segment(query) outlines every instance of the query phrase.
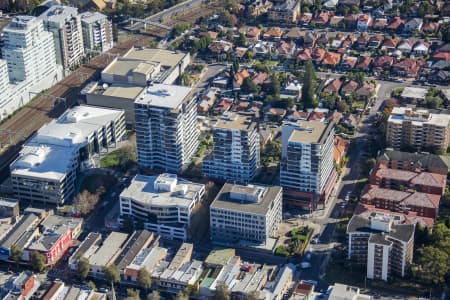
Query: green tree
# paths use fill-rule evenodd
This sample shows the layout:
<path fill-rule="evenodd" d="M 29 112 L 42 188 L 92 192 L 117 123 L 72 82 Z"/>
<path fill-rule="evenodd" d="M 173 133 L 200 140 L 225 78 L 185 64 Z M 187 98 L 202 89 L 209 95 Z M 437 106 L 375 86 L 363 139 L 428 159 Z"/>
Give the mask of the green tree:
<path fill-rule="evenodd" d="M 260 295 L 259 291 L 255 290 L 256 291 L 251 291 L 251 292 L 247 294 L 247 300 L 258 300 L 260 299 Z"/>
<path fill-rule="evenodd" d="M 141 268 L 138 272 L 137 277 L 137 281 L 140 287 L 141 287 L 146 290 L 148 290 L 150 287 L 152 282 L 150 273 L 145 268 Z"/>
<path fill-rule="evenodd" d="M 179 291 L 176 296 L 175 299 L 178 300 L 189 300 L 189 296 L 184 292 L 183 291 Z"/>
<path fill-rule="evenodd" d="M 120 275 L 119 270 L 117 266 L 113 264 L 110 265 L 103 268 L 104 276 L 108 283 L 116 283 L 120 281 Z"/>
<path fill-rule="evenodd" d="M 83 280 L 87 278 L 90 268 L 90 264 L 87 258 L 83 257 L 81 257 L 78 262 L 77 269 L 77 275 L 80 280 Z"/>
<path fill-rule="evenodd" d="M 305 69 L 304 80 L 302 88 L 302 98 L 303 106 L 305 109 L 309 108 L 313 108 L 316 106 L 315 103 L 316 102 L 315 98 L 316 76 L 313 64 L 311 60 L 308 60 L 305 64 Z"/>
<path fill-rule="evenodd" d="M 241 90 L 242 92 L 247 94 L 252 93 L 256 93 L 258 92 L 258 88 L 256 84 L 252 81 L 250 77 L 246 77 L 243 81 L 242 85 L 241 86 Z"/>
<path fill-rule="evenodd" d="M 98 290 L 96 288 L 96 287 L 95 283 L 93 281 L 89 281 L 87 285 L 94 291 Z"/>
<path fill-rule="evenodd" d="M 15 245 L 13 245 L 10 250 L 11 254 L 10 255 L 10 260 L 14 261 L 17 265 L 21 260 L 22 254 L 22 250 L 18 247 Z"/>
<path fill-rule="evenodd" d="M 140 294 L 139 290 L 130 288 L 128 288 L 127 291 L 127 296 L 126 300 L 140 300 Z"/>
<path fill-rule="evenodd" d="M 224 282 L 220 282 L 216 285 L 216 289 L 213 292 L 212 299 L 215 300 L 229 300 L 230 298 L 230 293 L 229 288 Z"/>
<path fill-rule="evenodd" d="M 38 252 L 33 252 L 32 256 L 31 257 L 31 265 L 34 271 L 41 272 L 44 270 L 46 261 L 46 257 L 42 254 Z"/>
<path fill-rule="evenodd" d="M 160 295 L 159 291 L 155 290 L 153 292 L 147 295 L 146 299 L 149 300 L 160 300 Z"/>
<path fill-rule="evenodd" d="M 273 75 L 271 79 L 270 87 L 268 92 L 275 98 L 279 98 L 280 92 L 281 86 L 280 88 L 280 83 L 279 78 L 277 75 Z"/>
<path fill-rule="evenodd" d="M 430 284 L 442 284 L 445 280 L 445 276 L 450 268 L 450 258 L 448 254 L 444 251 L 435 247 L 431 246 L 427 246 L 419 249 L 419 254 L 417 276 L 423 281 Z"/>

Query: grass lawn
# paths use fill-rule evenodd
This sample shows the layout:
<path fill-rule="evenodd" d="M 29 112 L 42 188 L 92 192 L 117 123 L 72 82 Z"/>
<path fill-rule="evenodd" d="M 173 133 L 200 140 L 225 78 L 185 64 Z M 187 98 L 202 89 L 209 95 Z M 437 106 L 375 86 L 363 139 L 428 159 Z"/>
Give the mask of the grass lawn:
<path fill-rule="evenodd" d="M 128 147 L 123 147 L 113 151 L 109 153 L 100 160 L 100 167 L 104 168 L 108 168 L 117 169 L 123 171 L 125 171 L 131 167 L 131 165 L 135 164 L 137 159 L 135 149 L 130 146 Z"/>

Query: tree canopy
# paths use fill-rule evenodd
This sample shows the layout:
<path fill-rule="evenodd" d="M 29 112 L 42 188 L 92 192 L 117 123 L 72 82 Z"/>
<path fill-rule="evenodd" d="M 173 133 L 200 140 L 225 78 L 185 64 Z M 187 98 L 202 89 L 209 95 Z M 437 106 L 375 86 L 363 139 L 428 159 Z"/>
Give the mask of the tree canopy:
<path fill-rule="evenodd" d="M 141 268 L 138 272 L 137 279 L 139 286 L 146 290 L 150 288 L 152 282 L 150 273 L 145 268 Z"/>
<path fill-rule="evenodd" d="M 111 283 L 116 283 L 120 281 L 120 275 L 119 270 L 117 266 L 113 264 L 110 265 L 105 267 L 104 266 L 103 272 L 104 270 L 104 276 L 107 281 Z"/>
<path fill-rule="evenodd" d="M 216 286 L 216 288 L 214 292 L 213 293 L 212 299 L 215 300 L 229 300 L 230 298 L 230 292 L 228 287 L 225 283 L 221 282 L 219 282 Z"/>
<path fill-rule="evenodd" d="M 45 267 L 46 259 L 44 255 L 38 252 L 33 252 L 32 256 L 31 257 L 31 265 L 34 271 L 41 272 L 43 271 Z"/>
<path fill-rule="evenodd" d="M 317 106 L 315 95 L 316 80 L 317 80 L 313 64 L 311 60 L 308 60 L 305 64 L 305 69 L 304 80 L 302 88 L 302 98 L 303 106 L 305 109 L 309 108 L 313 108 Z"/>
<path fill-rule="evenodd" d="M 77 269 L 77 276 L 78 276 L 80 280 L 85 280 L 88 275 L 90 269 L 90 265 L 88 259 L 84 258 L 86 257 L 81 257 L 78 262 Z"/>

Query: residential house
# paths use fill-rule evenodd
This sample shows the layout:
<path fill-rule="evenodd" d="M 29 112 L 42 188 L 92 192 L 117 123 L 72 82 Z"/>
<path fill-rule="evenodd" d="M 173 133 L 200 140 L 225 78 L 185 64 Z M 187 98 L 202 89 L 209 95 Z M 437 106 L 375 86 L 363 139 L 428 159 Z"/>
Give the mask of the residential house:
<path fill-rule="evenodd" d="M 450 61 L 450 52 L 435 52 L 432 56 L 431 60 L 441 60 Z"/>
<path fill-rule="evenodd" d="M 283 30 L 278 27 L 272 27 L 263 33 L 263 38 L 266 40 L 280 40 L 283 35 Z"/>
<path fill-rule="evenodd" d="M 335 136 L 334 139 L 334 153 L 333 158 L 334 156 L 334 161 L 337 165 L 341 165 L 342 159 L 345 155 L 348 149 L 350 144 L 349 140 L 346 140 L 339 136 Z"/>
<path fill-rule="evenodd" d="M 375 94 L 376 88 L 376 84 L 371 82 L 365 82 L 356 90 L 356 94 L 360 100 L 368 100 L 372 98 Z"/>
<path fill-rule="evenodd" d="M 313 17 L 313 14 L 308 12 L 304 12 L 299 21 L 300 23 L 300 24 L 304 25 L 308 25 L 311 21 Z"/>
<path fill-rule="evenodd" d="M 325 2 L 324 0 L 323 6 L 325 9 L 330 10 L 330 11 L 335 10 L 336 7 L 338 3 L 338 0 L 326 0 Z"/>
<path fill-rule="evenodd" d="M 343 55 L 340 65 L 340 69 L 344 71 L 348 71 L 354 69 L 357 63 L 358 59 L 357 57 Z"/>
<path fill-rule="evenodd" d="M 405 77 L 414 78 L 418 75 L 420 70 L 420 66 L 417 61 L 416 59 L 411 58 L 407 58 L 393 64 L 392 67 L 392 73 L 400 77 Z"/>
<path fill-rule="evenodd" d="M 269 54 L 270 54 L 272 50 L 273 44 L 272 42 L 264 41 L 260 41 L 253 45 L 253 46 L 252 50 L 255 56 L 255 57 L 260 58 L 264 57 Z"/>
<path fill-rule="evenodd" d="M 323 92 L 330 94 L 339 94 L 339 92 L 343 83 L 343 82 L 341 79 L 337 78 L 333 80 L 324 88 Z"/>
<path fill-rule="evenodd" d="M 331 39 L 331 43 L 330 47 L 334 49 L 336 49 L 340 48 L 345 38 L 345 36 L 341 33 L 337 33 L 335 37 Z"/>
<path fill-rule="evenodd" d="M 373 24 L 373 26 L 372 28 L 377 31 L 383 31 L 386 27 L 388 25 L 388 21 L 387 18 L 381 17 L 377 17 Z"/>
<path fill-rule="evenodd" d="M 389 71 L 394 62 L 394 58 L 393 57 L 384 55 L 385 56 L 380 56 L 376 57 L 373 61 L 373 70 L 377 73 L 379 74 L 383 72 L 384 71 Z"/>
<path fill-rule="evenodd" d="M 408 55 L 411 53 L 413 46 L 413 42 L 408 39 L 403 39 L 398 43 L 397 47 L 397 51 L 398 50 L 404 55 Z"/>
<path fill-rule="evenodd" d="M 284 34 L 283 38 L 290 41 L 294 41 L 297 42 L 303 40 L 304 34 L 305 36 L 305 31 L 304 31 L 297 27 L 293 27 L 295 28 L 291 28 L 289 31 Z"/>
<path fill-rule="evenodd" d="M 336 68 L 340 62 L 341 58 L 341 54 L 333 52 L 326 52 L 326 53 L 322 61 L 322 66 L 326 67 L 327 68 Z"/>
<path fill-rule="evenodd" d="M 367 56 L 360 56 L 356 65 L 355 64 L 355 68 L 365 72 L 367 72 L 371 70 L 371 67 L 373 59 L 371 57 Z"/>
<path fill-rule="evenodd" d="M 303 61 L 304 62 L 312 59 L 312 50 L 310 48 L 306 48 L 304 49 L 298 53 L 297 58 L 299 61 Z"/>
<path fill-rule="evenodd" d="M 212 40 L 213 41 L 215 41 L 218 37 L 218 33 L 213 31 L 202 31 L 204 32 L 200 32 L 199 35 L 201 37 L 206 37 Z"/>
<path fill-rule="evenodd" d="M 326 53 L 326 50 L 319 48 L 317 48 L 313 50 L 312 55 L 313 62 L 316 64 L 320 64 L 324 58 Z"/>
<path fill-rule="evenodd" d="M 397 16 L 393 18 L 392 18 L 388 25 L 386 27 L 387 30 L 393 33 L 398 33 L 402 31 L 403 31 L 405 21 L 401 18 Z"/>
<path fill-rule="evenodd" d="M 316 47 L 320 46 L 327 47 L 329 46 L 329 41 L 328 36 L 326 32 L 322 32 L 318 37 L 316 41 Z"/>
<path fill-rule="evenodd" d="M 356 38 L 355 47 L 356 49 L 361 51 L 366 49 L 366 47 L 369 41 L 369 35 L 365 33 L 361 33 L 357 39 Z"/>
<path fill-rule="evenodd" d="M 357 20 L 357 15 L 353 14 L 350 14 L 344 17 L 344 21 L 345 29 L 351 30 L 356 28 Z"/>
<path fill-rule="evenodd" d="M 260 38 L 261 30 L 259 28 L 255 27 L 248 27 L 246 33 L 245 33 L 248 40 L 251 41 L 255 42 L 259 40 Z"/>
<path fill-rule="evenodd" d="M 354 6 L 359 7 L 360 5 L 360 0 L 339 0 L 338 5 L 341 6 L 347 6 L 351 7 Z"/>
<path fill-rule="evenodd" d="M 308 31 L 305 35 L 303 39 L 303 46 L 306 48 L 311 48 L 315 47 L 317 38 L 317 35 L 310 31 Z"/>
<path fill-rule="evenodd" d="M 317 15 L 311 20 L 311 23 L 313 23 L 317 26 L 324 26 L 328 23 L 329 19 L 329 15 L 330 16 L 328 12 L 323 12 L 325 11 L 321 12 Z"/>
<path fill-rule="evenodd" d="M 332 16 L 329 21 L 329 26 L 332 27 L 336 27 L 334 28 L 341 27 L 344 23 L 344 16 Z M 333 2 L 337 0 L 330 0 L 326 2 L 325 3 L 324 5 L 329 2 L 331 1 Z"/>
<path fill-rule="evenodd" d="M 419 41 L 415 43 L 412 50 L 413 54 L 417 56 L 424 56 L 428 54 L 430 46 L 429 43 L 423 41 Z"/>
<path fill-rule="evenodd" d="M 236 47 L 233 54 L 234 57 L 239 60 L 243 60 L 245 58 L 248 51 L 248 48 L 244 47 Z"/>
<path fill-rule="evenodd" d="M 356 128 L 357 124 L 358 123 L 356 117 L 352 114 L 348 113 L 344 115 L 344 118 L 343 118 L 341 123 L 346 127 L 351 129 Z"/>
<path fill-rule="evenodd" d="M 437 32 L 439 27 L 439 23 L 435 22 L 428 22 L 423 24 L 422 29 L 423 34 L 433 34 Z"/>
<path fill-rule="evenodd" d="M 215 115 L 220 115 L 229 110 L 230 110 L 232 103 L 233 105 L 234 100 L 231 98 L 226 98 L 224 97 L 217 102 L 213 109 Z"/>
<path fill-rule="evenodd" d="M 289 115 L 288 115 L 286 119 L 292 122 L 295 122 L 303 120 L 304 121 L 308 120 L 310 114 L 309 112 L 301 111 L 294 111 Z"/>
<path fill-rule="evenodd" d="M 289 42 L 281 41 L 275 49 L 274 48 L 273 54 L 275 57 L 280 58 L 280 57 L 283 58 L 288 59 L 293 57 L 296 51 L 296 44 L 293 42 Z"/>
<path fill-rule="evenodd" d="M 367 45 L 368 48 L 377 49 L 379 48 L 383 39 L 382 36 L 376 35 L 369 37 L 369 39 Z"/>
<path fill-rule="evenodd" d="M 438 84 L 442 85 L 446 85 L 450 84 L 450 71 L 440 70 L 433 70 L 428 76 L 428 81 Z"/>
<path fill-rule="evenodd" d="M 350 34 L 344 39 L 344 40 L 341 45 L 341 47 L 338 51 L 339 53 L 343 53 L 342 51 L 346 52 L 348 50 L 351 48 L 355 40 L 354 36 Z"/>
<path fill-rule="evenodd" d="M 244 69 L 239 72 L 238 72 L 234 75 L 233 82 L 233 88 L 235 89 L 239 89 L 241 85 L 242 85 L 245 78 L 250 77 L 250 76 L 249 72 L 245 69 Z"/>
<path fill-rule="evenodd" d="M 398 42 L 399 41 L 395 38 L 390 38 L 388 37 L 384 39 L 381 46 L 381 50 L 384 50 L 390 53 L 394 52 L 396 49 Z"/>
<path fill-rule="evenodd" d="M 366 31 L 371 27 L 373 23 L 373 19 L 371 15 L 369 14 L 362 14 L 358 17 L 357 24 L 357 30 L 360 31 Z"/>
<path fill-rule="evenodd" d="M 257 72 L 259 73 L 255 73 L 252 77 L 252 80 L 254 84 L 258 85 L 262 85 L 267 78 L 268 78 L 268 74 L 264 72 Z"/>
<path fill-rule="evenodd" d="M 417 32 L 421 32 L 423 24 L 423 19 L 421 18 L 413 18 L 409 20 L 404 24 L 404 32 L 408 33 Z"/>
<path fill-rule="evenodd" d="M 286 111 L 285 109 L 277 108 L 269 108 L 265 113 L 266 118 L 269 120 L 281 121 L 286 115 Z"/>
<path fill-rule="evenodd" d="M 213 41 L 208 47 L 211 53 L 213 58 L 221 59 L 225 59 L 228 52 L 232 50 L 232 48 L 233 44 L 229 42 L 225 41 Z"/>
<path fill-rule="evenodd" d="M 341 95 L 346 96 L 348 96 L 355 92 L 356 92 L 357 89 L 359 85 L 355 80 L 350 80 L 343 84 L 343 85 L 341 89 Z"/>
<path fill-rule="evenodd" d="M 313 121 L 324 122 L 326 118 L 326 116 L 325 112 L 319 111 L 312 111 L 309 115 L 307 120 L 309 121 Z"/>

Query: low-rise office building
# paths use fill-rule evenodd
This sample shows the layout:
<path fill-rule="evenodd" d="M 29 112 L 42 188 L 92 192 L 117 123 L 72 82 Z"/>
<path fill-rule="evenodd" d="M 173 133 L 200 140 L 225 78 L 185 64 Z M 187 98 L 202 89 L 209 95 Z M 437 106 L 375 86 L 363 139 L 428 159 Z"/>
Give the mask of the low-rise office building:
<path fill-rule="evenodd" d="M 128 218 L 133 221 L 138 222 L 142 222 L 145 228 L 150 231 L 155 232 L 166 238 L 186 240 L 189 236 L 189 231 L 192 221 L 194 208 L 203 198 L 205 191 L 205 186 L 182 179 L 173 174 L 162 174 L 157 176 L 151 176 L 137 175 L 132 181 L 129 187 L 124 190 L 120 196 L 120 212 L 122 221 Z"/>
<path fill-rule="evenodd" d="M 19 201 L 15 199 L 6 198 L 0 197 L 0 218 L 17 217 L 19 214 Z"/>
<path fill-rule="evenodd" d="M 334 145 L 334 122 L 327 123 L 314 121 L 299 121 L 297 122 L 284 122 L 282 130 L 282 155 L 280 165 L 280 184 L 284 190 L 284 200 L 286 204 L 301 206 L 311 210 L 316 209 L 319 203 L 324 204 L 327 200 L 334 186 L 337 176 L 333 163 Z"/>
<path fill-rule="evenodd" d="M 418 151 L 424 151 L 437 150 L 446 152 L 450 142 L 450 115 L 446 114 L 436 114 L 424 109 L 411 108 L 407 107 L 395 107 L 392 111 L 387 122 L 387 129 L 386 138 L 387 144 L 397 150 L 399 150 L 403 147 L 411 147 Z"/>
<path fill-rule="evenodd" d="M 38 235 L 38 231 L 37 226 L 40 222 L 40 218 L 34 214 L 28 214 L 20 217 L 20 219 L 13 226 L 1 241 L 0 244 L 0 260 L 6 260 L 10 258 L 11 252 L 11 248 L 14 246 L 20 247 L 18 248 L 23 249 L 29 244 L 31 238 Z"/>
<path fill-rule="evenodd" d="M 226 183 L 216 197 L 210 207 L 210 237 L 213 242 L 222 243 L 235 243 L 242 240 L 260 244 L 266 244 L 268 239 L 274 235 L 282 219 L 282 188 L 275 186 L 268 187 L 264 186 L 252 185 L 243 186 Z"/>
<path fill-rule="evenodd" d="M 73 240 L 79 235 L 83 221 L 83 219 L 77 218 L 69 218 L 56 215 L 50 215 L 40 223 L 40 234 L 37 239 L 33 240 L 31 243 L 23 252 L 22 258 L 26 261 L 31 261 L 32 253 L 38 252 L 46 257 L 45 264 L 50 266 L 55 265 L 72 245 Z"/>
<path fill-rule="evenodd" d="M 119 255 L 122 248 L 128 238 L 128 234 L 117 232 L 111 232 L 108 236 L 103 242 L 99 243 L 93 243 L 90 248 L 85 251 L 81 256 L 88 260 L 90 264 L 90 269 L 89 273 L 92 277 L 97 278 L 102 278 L 104 274 L 103 269 L 113 263 L 117 256 Z"/>
<path fill-rule="evenodd" d="M 369 217 L 361 216 L 353 216 L 347 227 L 348 241 L 348 258 L 354 260 L 359 263 L 367 266 L 367 278 L 384 280 L 387 281 L 393 274 L 404 277 L 413 257 L 414 237 L 415 224 L 400 224 L 397 217 L 388 214 L 378 213 L 372 213 Z"/>
<path fill-rule="evenodd" d="M 252 120 L 252 117 L 245 116 L 233 113 L 224 113 L 213 126 L 213 149 L 209 156 L 203 160 L 203 173 L 205 176 L 227 181 L 246 184 L 254 178 L 260 165 L 260 144 L 257 123 Z"/>
<path fill-rule="evenodd" d="M 189 53 L 176 52 L 168 50 L 152 48 L 133 48 L 121 57 L 116 59 L 112 62 L 102 71 L 101 76 L 103 82 L 112 84 L 115 83 L 123 83 L 137 85 L 144 87 L 151 81 L 166 84 L 173 84 L 184 71 L 189 64 L 191 60 Z"/>
<path fill-rule="evenodd" d="M 12 186 L 15 194 L 21 201 L 34 202 L 39 202 L 47 204 L 63 204 L 73 196 L 75 191 L 75 183 L 78 171 L 92 166 L 91 157 L 96 154 L 114 145 L 122 139 L 125 131 L 124 111 L 88 106 L 77 106 L 67 111 L 59 118 L 42 127 L 32 138 L 25 143 L 18 157 L 10 166 Z"/>
<path fill-rule="evenodd" d="M 146 230 L 139 230 L 134 232 L 128 240 L 115 260 L 114 263 L 118 268 L 123 274 L 124 269 L 134 260 L 141 249 L 146 248 L 150 245 L 154 238 L 154 234 Z"/>
<path fill-rule="evenodd" d="M 295 0 L 288 0 L 286 1 L 277 1 L 273 6 L 268 9 L 268 16 L 270 20 L 283 23 L 293 23 L 297 22 L 300 17 L 301 11 L 301 1 Z"/>
<path fill-rule="evenodd" d="M 162 260 L 164 260 L 167 256 L 167 249 L 162 247 L 157 246 L 153 246 L 148 248 L 142 249 L 137 255 L 133 261 L 125 268 L 123 273 L 124 275 L 124 279 L 135 282 L 137 281 L 139 271 L 143 268 L 147 270 L 151 274 Z"/>
<path fill-rule="evenodd" d="M 78 267 L 79 258 L 84 257 L 86 258 L 91 256 L 101 244 L 102 240 L 102 234 L 95 232 L 90 232 L 88 235 L 81 243 L 72 255 L 68 258 L 68 266 L 71 271 L 76 271 Z"/>

